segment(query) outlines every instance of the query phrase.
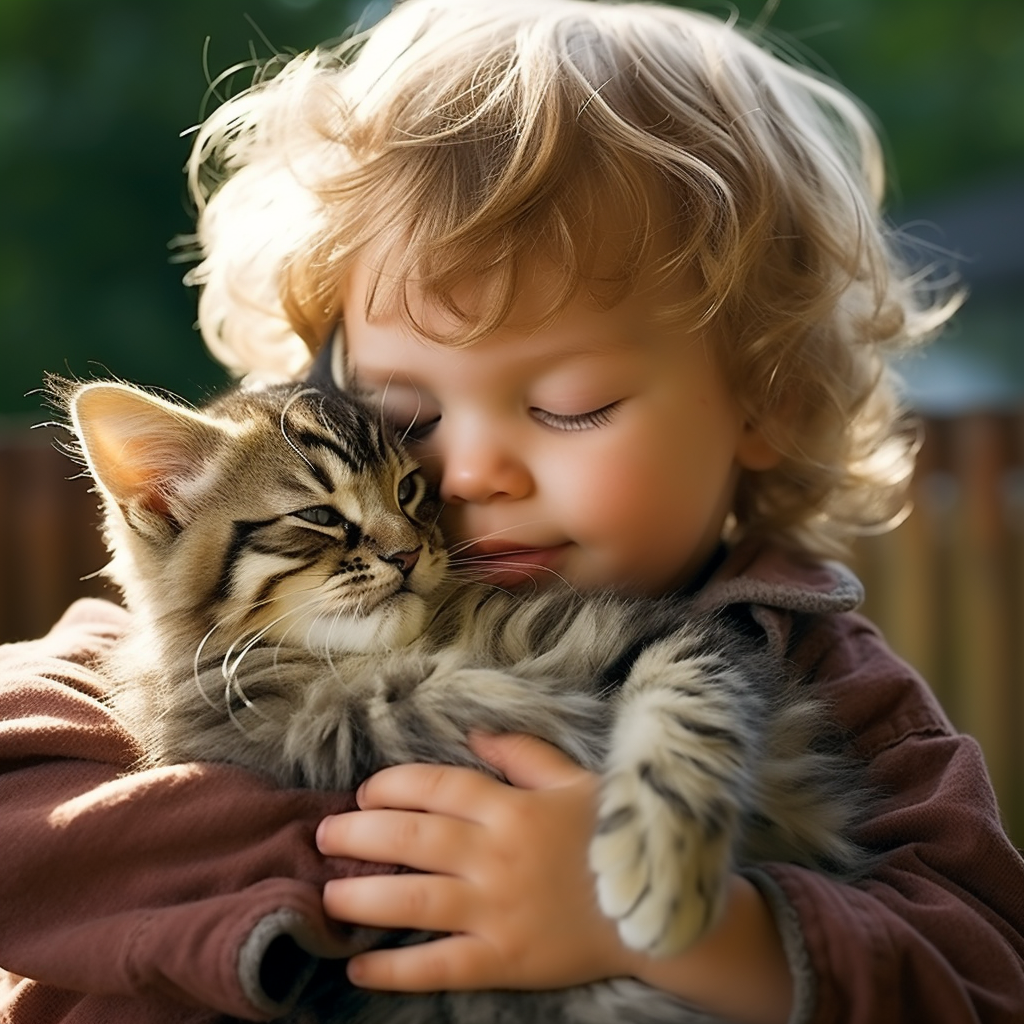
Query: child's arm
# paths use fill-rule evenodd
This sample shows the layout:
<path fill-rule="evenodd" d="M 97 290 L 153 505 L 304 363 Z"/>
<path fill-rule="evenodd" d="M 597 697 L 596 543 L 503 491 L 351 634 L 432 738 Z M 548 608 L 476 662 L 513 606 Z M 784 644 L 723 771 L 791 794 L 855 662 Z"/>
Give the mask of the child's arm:
<path fill-rule="evenodd" d="M 549 746 L 529 737 L 475 738 L 476 751 L 497 766 L 517 789 L 469 770 L 426 765 L 400 766 L 378 773 L 358 793 L 364 813 L 327 820 L 317 836 L 323 850 L 381 861 L 401 849 L 404 863 L 428 873 L 386 879 L 367 877 L 329 882 L 324 903 L 333 917 L 370 924 L 422 928 L 456 934 L 426 945 L 366 954 L 350 962 L 349 976 L 364 987 L 409 990 L 484 988 L 552 989 L 611 977 L 634 976 L 734 1021 L 785 1023 L 789 1016 L 793 990 L 787 962 L 770 913 L 754 885 L 736 876 L 724 918 L 708 937 L 683 956 L 658 961 L 624 948 L 613 925 L 598 909 L 586 857 L 596 815 L 596 779 Z"/>
<path fill-rule="evenodd" d="M 0 647 L 0 902 L 0 967 L 29 978 L 50 994 L 20 991 L 17 1021 L 40 1022 L 56 991 L 66 1004 L 70 990 L 98 1005 L 93 1020 L 178 1021 L 182 1004 L 199 1005 L 247 1019 L 267 1019 L 288 1004 L 316 952 L 339 956 L 354 948 L 326 925 L 319 892 L 326 878 L 353 867 L 324 861 L 313 848 L 314 829 L 324 814 L 350 806 L 350 798 L 302 791 L 279 791 L 264 780 L 227 766 L 192 765 L 128 774 L 139 751 L 98 700 L 103 683 L 90 666 L 128 622 L 125 613 L 105 602 L 79 603 L 45 639 Z"/>
<path fill-rule="evenodd" d="M 1004 833 L 977 744 L 952 730 L 922 681 L 890 654 L 873 628 L 852 616 L 827 616 L 833 622 L 802 631 L 791 651 L 796 663 L 815 679 L 870 768 L 877 801 L 860 839 L 881 858 L 871 876 L 851 886 L 793 865 L 767 864 L 749 875 L 772 901 L 793 978 L 794 1022 L 907 1020 L 951 1024 L 972 1020 L 1018 1024 L 1024 1014 L 1024 862 Z M 481 806 L 463 786 L 464 770 L 408 767 L 391 768 L 360 792 L 361 805 L 383 808 L 323 827 L 318 835 L 323 850 L 387 860 L 423 850 L 425 876 L 337 881 L 324 893 L 328 912 L 346 921 L 427 927 L 464 934 L 416 949 L 368 954 L 353 961 L 352 974 L 360 984 L 401 989 L 561 985 L 629 972 L 713 1009 L 727 1006 L 718 999 L 753 999 L 748 1019 L 785 1019 L 787 986 L 778 971 L 779 939 L 751 890 L 739 882 L 721 929 L 688 955 L 656 964 L 625 960 L 593 904 L 583 851 L 590 820 L 586 779 L 566 774 L 554 790 L 504 789 L 484 779 L 488 795 Z M 734 1001 L 731 1012 L 740 1020 L 747 1012 Z M 507 751 L 501 765 L 516 773 Z"/>

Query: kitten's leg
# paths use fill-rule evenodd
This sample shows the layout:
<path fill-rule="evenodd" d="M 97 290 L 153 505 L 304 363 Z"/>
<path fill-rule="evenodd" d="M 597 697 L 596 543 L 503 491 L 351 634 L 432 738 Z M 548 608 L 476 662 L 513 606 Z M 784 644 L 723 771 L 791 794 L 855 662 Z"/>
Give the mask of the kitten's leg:
<path fill-rule="evenodd" d="M 484 766 L 469 750 L 465 741 L 470 731 L 525 732 L 553 742 L 581 764 L 595 767 L 604 748 L 609 706 L 596 696 L 575 691 L 555 680 L 526 678 L 511 670 L 465 666 L 457 652 L 435 655 L 432 670 L 417 681 L 396 687 L 384 675 L 369 717 L 379 746 L 395 752 L 401 759 Z"/>
<path fill-rule="evenodd" d="M 664 956 L 686 948 L 706 931 L 721 909 L 754 749 L 751 706 L 756 699 L 744 677 L 728 662 L 704 628 L 684 629 L 644 651 L 633 666 L 620 694 L 602 786 L 597 829 L 589 851 L 602 911 L 617 921 L 621 939 L 631 947 Z"/>

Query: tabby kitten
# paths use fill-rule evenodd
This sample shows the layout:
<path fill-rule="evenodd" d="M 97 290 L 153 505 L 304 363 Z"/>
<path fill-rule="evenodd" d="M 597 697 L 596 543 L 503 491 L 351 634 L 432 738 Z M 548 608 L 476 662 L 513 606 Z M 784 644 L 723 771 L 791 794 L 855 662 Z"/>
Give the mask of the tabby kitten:
<path fill-rule="evenodd" d="M 133 613 L 133 630 L 111 656 L 112 704 L 155 764 L 223 759 L 269 774 L 282 784 L 348 790 L 385 765 L 416 760 L 481 766 L 465 744 L 468 730 L 524 731 L 554 743 L 602 778 L 599 819 L 589 852 L 600 903 L 629 946 L 656 954 L 674 954 L 698 939 L 716 919 L 733 863 L 769 858 L 855 871 L 860 854 L 844 836 L 856 812 L 843 761 L 814 749 L 824 725 L 822 711 L 735 621 L 693 615 L 682 597 L 653 600 L 580 595 L 563 586 L 517 596 L 453 581 L 436 521 L 439 507 L 418 469 L 379 418 L 352 395 L 306 385 L 235 388 L 197 412 L 120 383 L 65 384 L 64 401 L 103 504 L 111 575 Z M 544 993 L 479 993 L 390 996 L 334 988 L 290 1019 L 364 1021 L 645 1021 L 682 1019 L 679 1001 L 624 980 Z"/>

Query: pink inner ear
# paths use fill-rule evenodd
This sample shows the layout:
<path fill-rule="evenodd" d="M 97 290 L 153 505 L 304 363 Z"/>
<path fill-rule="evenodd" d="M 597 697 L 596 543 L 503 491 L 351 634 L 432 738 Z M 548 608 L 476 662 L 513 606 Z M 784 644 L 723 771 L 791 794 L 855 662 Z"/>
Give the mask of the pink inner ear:
<path fill-rule="evenodd" d="M 166 519 L 171 519 L 170 507 L 165 495 L 160 489 L 152 489 L 141 493 L 140 491 L 138 500 L 141 505 L 148 510 L 157 514 Z"/>
<path fill-rule="evenodd" d="M 136 500 L 151 510 L 163 513 L 167 510 L 164 482 L 181 470 L 173 451 L 168 449 L 165 436 L 158 439 L 155 432 L 129 439 L 113 434 L 94 439 L 92 452 L 97 461 L 96 468 L 103 483 L 122 499 Z"/>
<path fill-rule="evenodd" d="M 172 474 L 173 466 L 154 465 L 153 463 L 137 465 L 123 458 L 113 470 L 113 480 L 109 472 L 104 483 L 111 490 L 123 516 L 130 521 L 134 514 L 150 514 L 162 520 L 177 533 L 183 528 L 177 514 L 171 507 L 171 498 L 175 489 L 168 474 Z"/>
<path fill-rule="evenodd" d="M 214 455 L 223 440 L 223 428 L 200 415 L 121 384 L 86 385 L 76 400 L 75 409 L 76 424 L 91 469 L 97 480 L 126 514 L 133 508 L 151 513 L 173 523 L 175 517 L 176 493 L 184 482 L 199 470 L 203 459 Z"/>
<path fill-rule="evenodd" d="M 171 508 L 171 498 L 178 480 L 186 474 L 189 464 L 185 451 L 187 442 L 178 435 L 182 426 L 170 419 L 157 423 L 138 419 L 132 424 L 133 432 L 126 429 L 124 419 L 111 416 L 107 421 L 94 422 L 86 433 L 87 446 L 94 474 L 126 514 L 133 508 L 154 514 L 170 522 L 175 518 Z"/>

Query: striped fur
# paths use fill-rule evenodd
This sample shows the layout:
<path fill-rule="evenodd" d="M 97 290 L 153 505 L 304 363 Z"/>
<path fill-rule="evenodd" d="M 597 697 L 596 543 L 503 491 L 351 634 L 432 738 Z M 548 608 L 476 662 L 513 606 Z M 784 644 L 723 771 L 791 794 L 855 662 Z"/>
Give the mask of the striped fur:
<path fill-rule="evenodd" d="M 600 904 L 629 946 L 661 955 L 681 951 L 705 933 L 721 910 L 728 873 L 739 862 L 781 858 L 840 873 L 856 872 L 862 856 L 847 837 L 860 809 L 850 762 L 822 748 L 828 730 L 823 710 L 781 664 L 773 664 L 747 623 L 694 615 L 683 599 L 649 600 L 580 595 L 563 587 L 521 597 L 453 582 L 435 522 L 438 508 L 413 463 L 372 412 L 352 397 L 289 384 L 250 393 L 239 387 L 197 413 L 122 384 L 89 383 L 69 389 L 66 400 L 84 458 L 103 499 L 112 575 L 135 616 L 133 631 L 112 656 L 113 706 L 141 741 L 151 764 L 222 759 L 268 773 L 283 784 L 348 789 L 384 765 L 416 760 L 481 766 L 465 744 L 468 730 L 523 731 L 545 738 L 603 777 L 599 818 L 590 853 Z M 685 1019 L 678 1002 L 623 980 L 554 993 L 387 996 L 329 990 L 292 1020 L 392 1021 L 648 1021 Z"/>

